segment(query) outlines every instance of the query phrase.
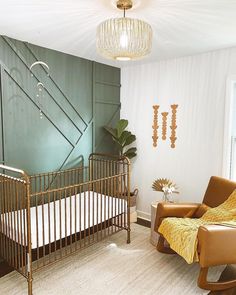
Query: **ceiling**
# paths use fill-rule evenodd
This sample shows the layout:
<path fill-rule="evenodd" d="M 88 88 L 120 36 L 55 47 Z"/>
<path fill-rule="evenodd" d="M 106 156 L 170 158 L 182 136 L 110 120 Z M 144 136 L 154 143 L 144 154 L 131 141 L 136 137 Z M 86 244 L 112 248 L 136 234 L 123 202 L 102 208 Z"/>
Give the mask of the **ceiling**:
<path fill-rule="evenodd" d="M 97 61 L 118 66 L 127 65 L 127 63 L 107 60 L 100 57 L 96 52 L 95 44 L 96 40 L 96 28 L 98 24 L 108 18 L 119 17 L 123 13 L 115 8 L 115 0 L 0 0 L 0 34 L 11 37 L 38 45 Z M 236 0 L 135 0 L 135 4 L 132 10 L 127 12 L 127 16 L 143 19 L 151 24 L 154 32 L 154 36 L 152 53 L 147 57 L 138 62 L 144 63 L 199 53 L 223 48 L 236 46 Z M 138 63 L 132 61 L 128 64 Z"/>

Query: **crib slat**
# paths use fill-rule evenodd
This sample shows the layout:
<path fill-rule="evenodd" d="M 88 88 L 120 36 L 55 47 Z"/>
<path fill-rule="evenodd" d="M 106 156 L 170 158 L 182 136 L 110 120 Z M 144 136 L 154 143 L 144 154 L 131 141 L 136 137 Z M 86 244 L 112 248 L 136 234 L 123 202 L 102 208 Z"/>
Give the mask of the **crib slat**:
<path fill-rule="evenodd" d="M 50 260 L 51 258 L 51 221 L 50 206 L 50 193 L 48 193 L 48 231 L 49 247 L 49 262 L 52 260 Z"/>
<path fill-rule="evenodd" d="M 91 236 L 90 227 L 91 229 L 90 220 L 90 210 L 91 212 L 90 208 L 91 210 L 90 205 L 91 201 L 90 200 L 90 183 L 88 183 L 88 210 L 85 211 L 88 212 L 88 244 L 90 244 L 90 234 Z"/>
<path fill-rule="evenodd" d="M 97 238 L 97 243 L 99 240 L 99 229 L 98 224 L 99 226 L 99 195 L 100 191 L 99 190 L 99 182 L 100 181 L 96 181 L 96 212 L 97 212 L 96 221 Z M 94 163 L 95 167 L 95 176 L 96 180 L 98 179 L 98 166 L 96 162 L 94 161 L 91 162 Z"/>
<path fill-rule="evenodd" d="M 3 222 L 4 222 L 3 218 L 4 214 L 0 215 L 0 255 L 2 258 L 4 254 L 3 239 L 4 235 L 2 234 L 4 233 L 3 230 Z M 0 208 L 2 209 L 2 213 L 4 213 L 3 198 L 4 198 L 3 189 L 3 181 L 4 181 L 3 177 L 0 176 L 0 194 L 2 197 L 0 199 Z"/>
<path fill-rule="evenodd" d="M 11 235 L 10 230 L 10 208 L 9 201 L 10 203 L 9 194 L 9 182 L 8 180 L 6 187 L 6 196 L 7 210 L 8 214 L 7 216 L 8 218 L 7 222 L 9 226 L 7 228 L 7 235 L 9 238 L 9 239 L 8 256 L 8 258 L 7 256 L 10 266 L 11 264 L 11 238 L 10 233 Z"/>
<path fill-rule="evenodd" d="M 125 176 L 122 176 L 121 180 L 122 190 L 121 188 L 122 194 L 122 199 L 123 197 L 126 201 L 127 199 L 127 197 L 125 197 L 126 193 L 125 192 L 125 187 L 126 185 L 125 180 Z M 127 206 L 125 206 L 124 219 L 124 223 L 126 227 L 127 221 Z M 124 174 L 124 165 L 122 165 L 122 171 Z"/>
<path fill-rule="evenodd" d="M 45 258 L 46 254 L 45 247 L 45 216 L 44 212 L 45 198 L 46 195 L 45 194 L 41 194 L 42 200 L 42 233 L 43 249 L 43 264 L 45 267 Z M 45 175 L 43 175 L 43 184 L 44 190 L 46 190 L 45 179 Z M 43 193 L 43 190 L 42 191 Z"/>
<path fill-rule="evenodd" d="M 94 190 L 95 188 L 93 183 L 92 198 L 92 225 L 93 229 L 92 231 L 93 239 L 93 243 L 95 239 L 95 203 Z"/>
<path fill-rule="evenodd" d="M 104 190 L 103 188 L 104 194 L 103 202 L 104 212 L 104 239 L 106 236 L 106 217 L 107 201 L 107 194 L 108 180 L 106 179 L 107 177 L 107 163 L 108 162 L 104 161 L 105 176 L 104 183 Z"/>
<path fill-rule="evenodd" d="M 119 216 L 117 218 L 118 220 L 118 229 L 119 231 L 122 225 L 121 222 L 121 205 L 120 200 L 123 198 L 125 198 L 125 194 L 124 191 L 121 190 L 121 194 L 119 197 L 119 195 L 115 197 L 115 201 L 116 203 L 118 202 L 118 215 L 117 212 L 115 213 Z M 124 173 L 123 169 L 122 172 Z M 124 185 L 123 188 L 125 187 Z M 123 175 L 122 177 L 124 177 Z"/>
<path fill-rule="evenodd" d="M 22 203 L 23 202 L 23 198 L 22 189 L 21 187 L 20 194 L 21 192 L 20 205 L 20 233 L 21 231 L 20 240 L 21 256 L 21 260 L 22 270 L 23 274 L 25 272 L 24 265 L 24 255 L 23 240 L 24 242 L 23 237 L 23 216 L 22 211 L 25 210 Z"/>
<path fill-rule="evenodd" d="M 61 195 L 62 193 L 60 189 L 59 194 L 59 214 L 60 218 L 59 216 L 60 224 L 60 258 L 62 258 L 62 210 L 61 199 Z M 61 179 L 60 177 L 60 181 L 61 183 Z"/>
<path fill-rule="evenodd" d="M 75 216 L 75 250 L 77 250 L 78 242 L 77 244 L 78 240 L 78 236 L 77 232 L 78 234 L 77 221 L 77 211 L 78 213 L 77 208 L 77 192 L 78 194 L 76 187 L 74 187 L 75 204 L 74 212 Z M 76 178 L 76 175 L 75 176 Z"/>
<path fill-rule="evenodd" d="M 17 185 L 16 188 L 16 199 L 17 209 L 16 207 L 17 211 L 16 210 L 17 218 L 17 224 L 16 222 L 17 230 L 17 269 L 20 269 L 20 232 L 19 215 L 19 208 L 20 210 L 19 203 L 19 185 Z"/>
<path fill-rule="evenodd" d="M 39 267 L 39 235 L 38 220 L 39 219 L 38 216 L 39 218 L 38 211 L 38 196 L 36 196 L 36 209 L 35 207 L 36 213 L 36 243 L 37 251 L 36 249 L 37 255 L 36 253 L 37 257 L 37 267 Z"/>
<path fill-rule="evenodd" d="M 65 232 L 65 255 L 67 255 L 67 235 L 68 237 L 67 232 L 67 204 L 66 193 L 66 189 L 64 189 L 64 210 L 65 224 L 64 228 Z M 64 181 L 66 180 L 65 177 L 65 172 L 64 175 Z"/>
<path fill-rule="evenodd" d="M 84 194 L 83 201 L 84 199 L 84 210 L 83 214 L 84 218 L 84 226 L 83 230 L 84 234 L 83 240 L 84 238 L 84 247 L 86 244 L 86 207 L 87 209 L 86 204 L 87 197 L 86 192 L 86 190 L 83 190 Z"/>
<path fill-rule="evenodd" d="M 28 245 L 27 241 L 27 237 L 26 222 L 26 203 L 24 200 L 23 207 L 24 205 L 23 209 L 24 207 L 23 214 L 23 231 L 24 235 L 23 233 L 24 243 L 23 241 L 24 245 L 24 256 L 25 272 L 25 276 L 27 276 L 27 266 L 26 268 L 27 262 L 27 253 L 26 249 Z M 25 189 L 23 189 L 23 197 L 25 193 Z"/>
<path fill-rule="evenodd" d="M 72 190 L 70 187 L 69 191 L 70 199 L 70 253 L 72 253 Z"/>
<path fill-rule="evenodd" d="M 13 238 L 14 242 L 14 267 L 16 270 L 17 266 L 17 242 L 16 244 L 17 238 L 17 231 L 16 222 L 16 218 L 17 206 L 16 201 L 17 200 L 13 201 L 13 207 L 14 213 L 13 217 L 14 227 L 14 234 Z M 11 197 L 13 199 L 15 195 L 16 197 L 17 191 L 17 184 L 18 183 L 14 182 L 12 184 L 13 189 L 13 193 Z"/>
<path fill-rule="evenodd" d="M 81 196 L 81 192 L 82 186 L 80 186 L 79 189 L 79 234 L 80 240 L 79 238 L 80 244 L 80 249 L 82 246 L 82 236 L 81 229 L 82 215 L 82 211 L 81 204 L 82 206 Z"/>
<path fill-rule="evenodd" d="M 124 220 L 125 212 L 124 214 L 125 207 L 124 209 L 125 199 L 126 199 L 124 195 L 123 195 L 121 191 L 120 195 L 118 194 L 119 201 L 121 202 L 121 225 L 125 227 L 126 225 Z"/>
<path fill-rule="evenodd" d="M 100 215 L 101 229 L 100 234 L 101 232 L 100 237 L 102 241 L 103 235 L 102 221 L 103 219 L 102 220 L 103 209 L 102 211 L 103 205 L 102 207 L 103 201 L 103 192 L 102 194 L 103 190 L 102 180 L 100 180 L 100 191 L 101 189 L 100 196 Z"/>
<path fill-rule="evenodd" d="M 54 261 L 56 261 L 56 252 L 57 248 L 56 239 L 57 241 L 56 234 L 57 225 L 56 222 L 56 194 L 57 193 L 53 192 L 53 200 L 54 216 Z"/>

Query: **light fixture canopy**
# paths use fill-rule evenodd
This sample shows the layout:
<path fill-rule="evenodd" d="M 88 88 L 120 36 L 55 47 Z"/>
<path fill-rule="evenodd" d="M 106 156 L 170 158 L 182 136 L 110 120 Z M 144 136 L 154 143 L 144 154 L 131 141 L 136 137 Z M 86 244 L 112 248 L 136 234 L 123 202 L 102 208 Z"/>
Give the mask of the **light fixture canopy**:
<path fill-rule="evenodd" d="M 150 25 L 142 20 L 130 18 L 126 18 L 125 15 L 126 10 L 132 8 L 132 0 L 118 0 L 117 3 L 117 8 L 124 10 L 124 17 L 118 18 L 109 19 L 103 22 L 98 26 L 97 31 L 97 49 L 98 53 L 105 57 L 110 59 L 114 59 L 124 61 L 141 58 L 145 56 L 151 52 L 152 42 L 152 29 Z"/>

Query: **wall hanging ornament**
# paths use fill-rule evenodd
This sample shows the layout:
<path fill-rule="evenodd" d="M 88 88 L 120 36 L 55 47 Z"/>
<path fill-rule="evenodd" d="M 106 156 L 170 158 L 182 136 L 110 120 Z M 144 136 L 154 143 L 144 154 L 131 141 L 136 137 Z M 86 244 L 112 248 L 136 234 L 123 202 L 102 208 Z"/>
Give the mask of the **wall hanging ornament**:
<path fill-rule="evenodd" d="M 160 106 L 158 105 L 154 105 L 153 108 L 154 112 L 153 127 L 152 125 L 153 131 L 153 137 L 152 135 L 153 143 L 153 147 L 157 147 L 158 133 L 158 127 L 159 129 L 158 122 L 158 111 Z"/>
<path fill-rule="evenodd" d="M 40 118 L 41 119 L 43 119 L 42 106 L 43 99 L 44 95 L 43 93 L 44 89 L 44 86 L 40 81 L 37 85 L 37 91 L 36 96 L 39 108 Z"/>
<path fill-rule="evenodd" d="M 43 117 L 42 107 L 43 103 L 44 93 L 45 88 L 43 83 L 36 78 L 38 81 L 36 88 L 36 99 L 39 109 L 40 119 L 44 118 Z M 49 70 L 50 70 L 48 65 L 44 62 L 40 61 L 36 61 L 30 66 L 31 76 L 34 77 L 34 73 L 33 75 L 32 70 L 35 66 L 40 65 L 44 70 L 47 74 L 48 77 L 49 75 Z"/>
<path fill-rule="evenodd" d="M 162 117 L 162 140 L 166 140 L 167 136 L 166 138 L 167 132 L 167 120 L 168 112 L 163 112 L 161 113 Z"/>
<path fill-rule="evenodd" d="M 172 113 L 171 124 L 170 128 L 171 130 L 171 134 L 170 138 L 171 142 L 171 148 L 175 148 L 176 147 L 175 143 L 177 139 L 176 134 L 177 124 L 176 126 L 177 114 L 177 110 L 178 106 L 177 104 L 173 104 L 172 106 L 171 104 Z"/>

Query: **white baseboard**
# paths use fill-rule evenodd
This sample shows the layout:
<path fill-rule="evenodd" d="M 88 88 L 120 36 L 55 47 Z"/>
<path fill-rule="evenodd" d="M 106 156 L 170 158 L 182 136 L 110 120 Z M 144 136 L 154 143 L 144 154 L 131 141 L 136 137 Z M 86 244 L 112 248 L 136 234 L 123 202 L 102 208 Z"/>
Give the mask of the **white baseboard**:
<path fill-rule="evenodd" d="M 144 219 L 150 221 L 151 221 L 151 215 L 152 214 L 141 211 L 137 210 L 138 219 L 139 218 Z"/>

